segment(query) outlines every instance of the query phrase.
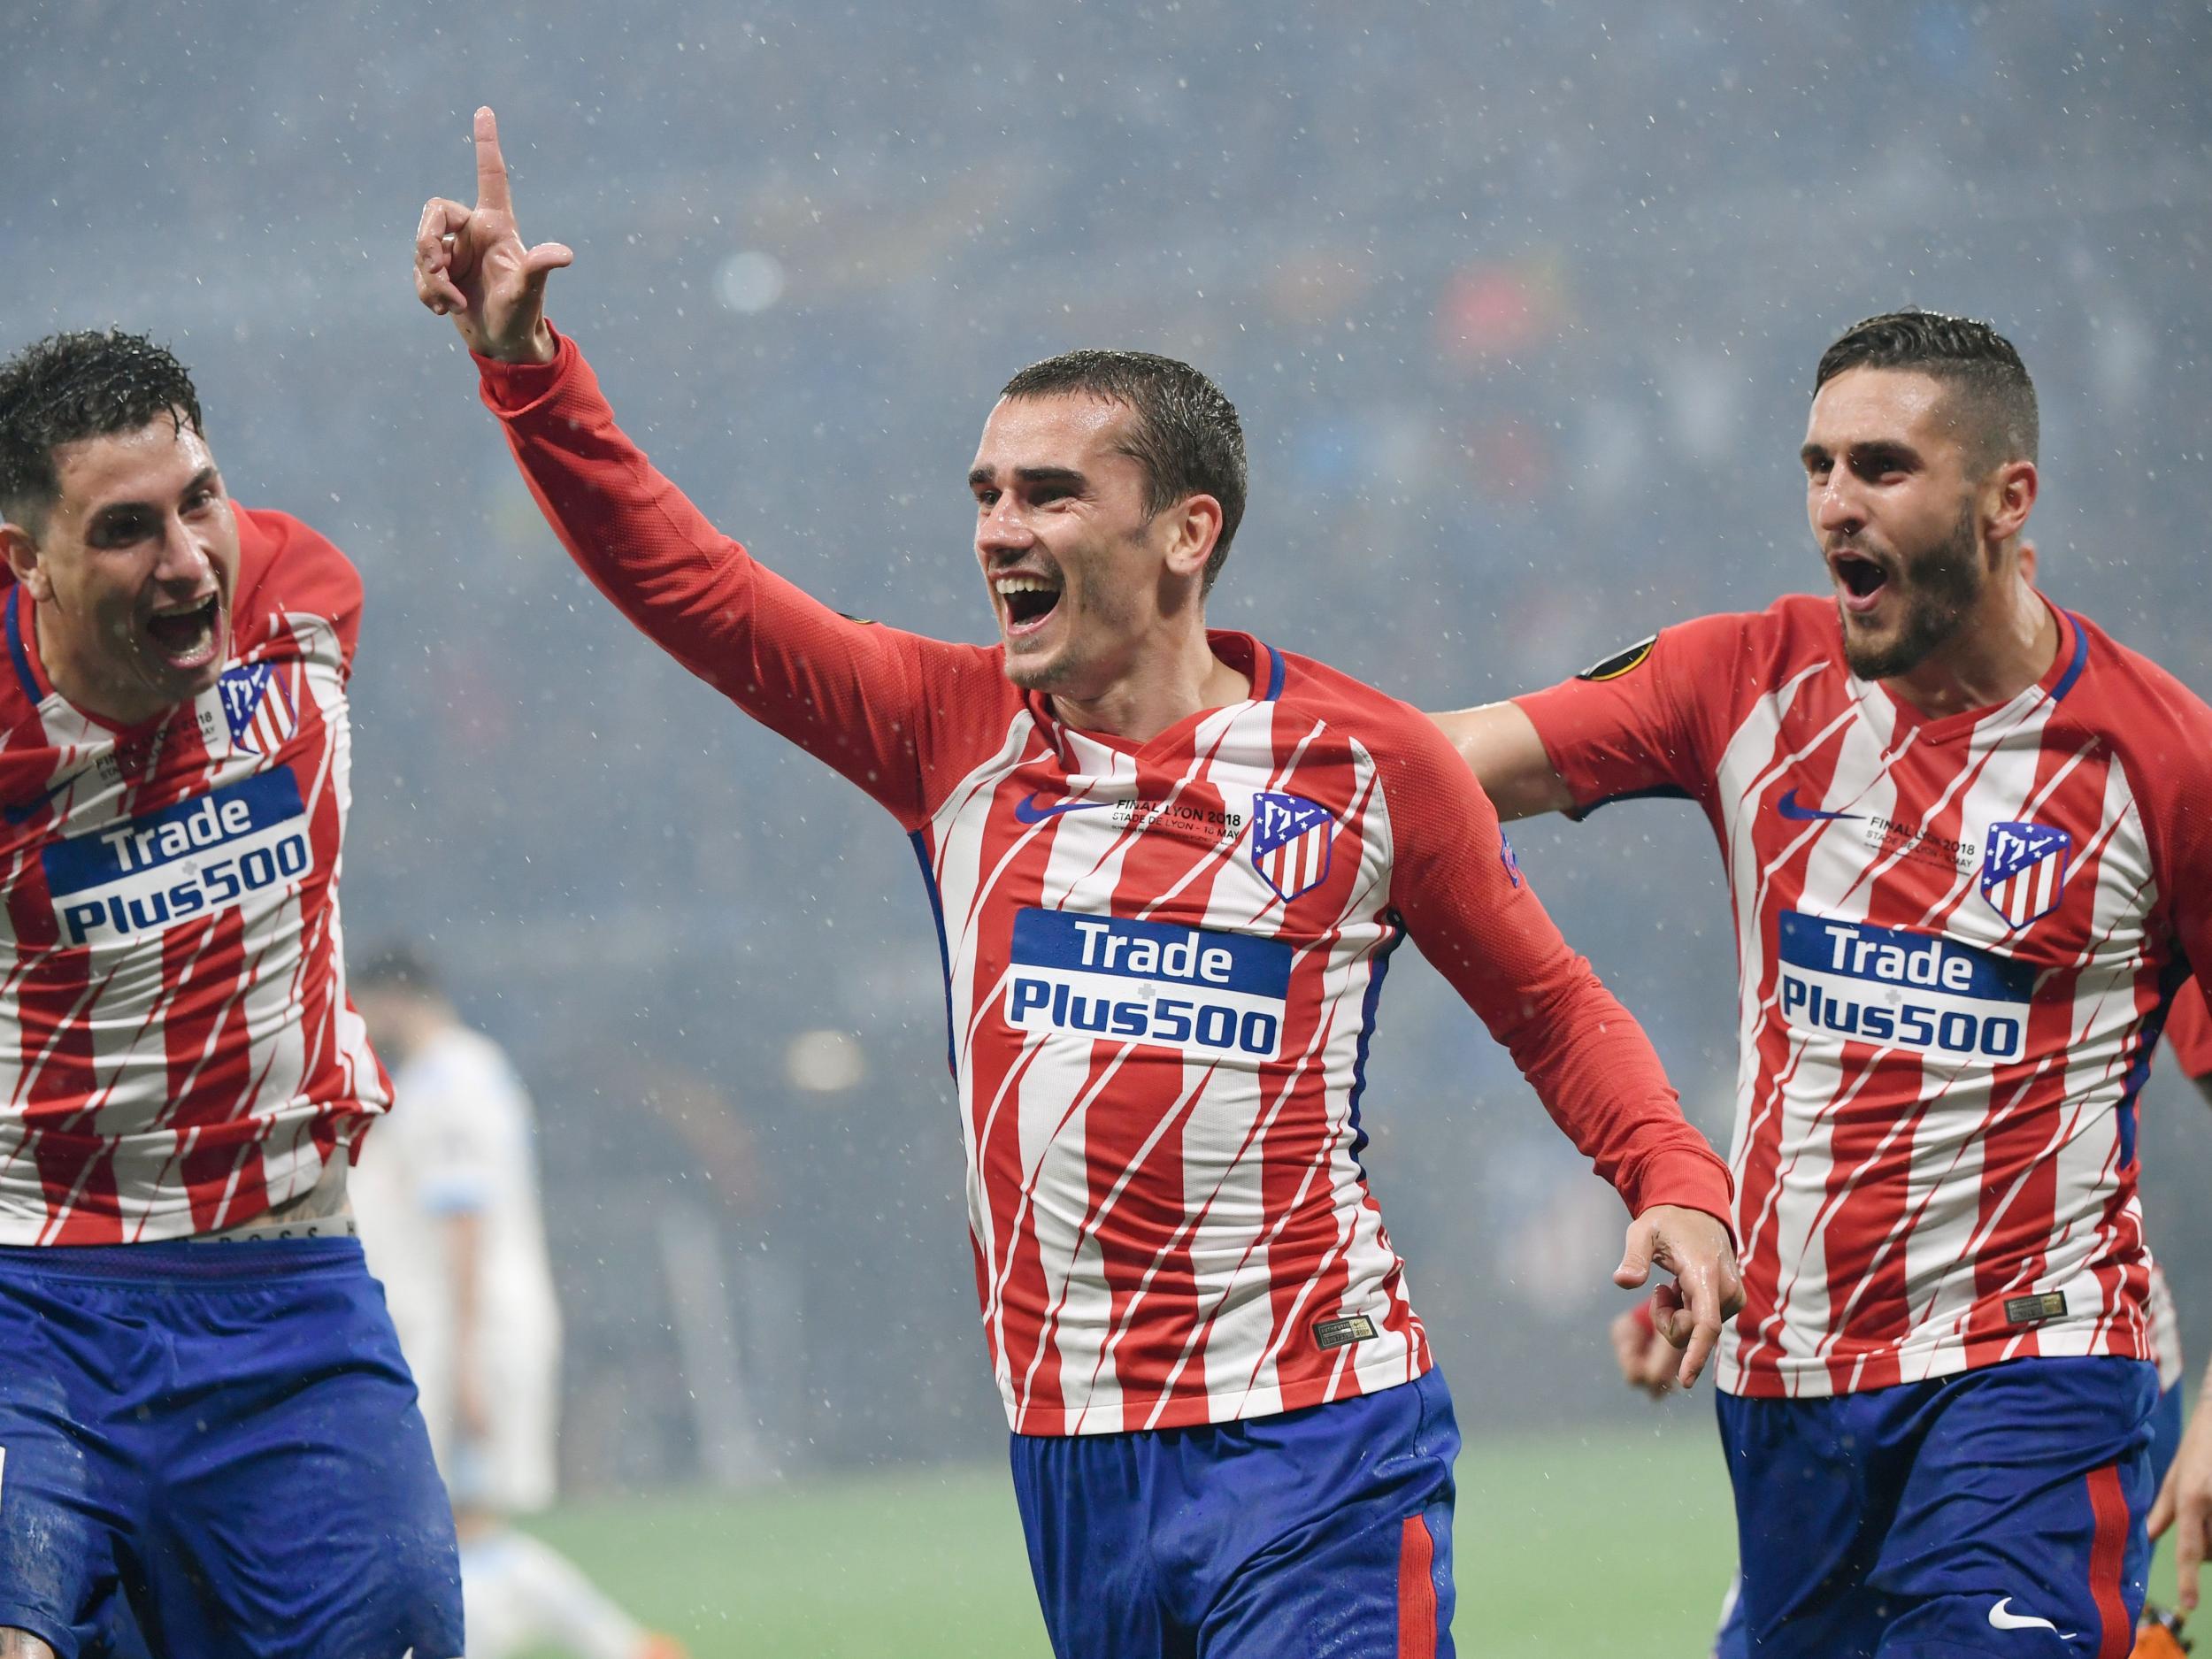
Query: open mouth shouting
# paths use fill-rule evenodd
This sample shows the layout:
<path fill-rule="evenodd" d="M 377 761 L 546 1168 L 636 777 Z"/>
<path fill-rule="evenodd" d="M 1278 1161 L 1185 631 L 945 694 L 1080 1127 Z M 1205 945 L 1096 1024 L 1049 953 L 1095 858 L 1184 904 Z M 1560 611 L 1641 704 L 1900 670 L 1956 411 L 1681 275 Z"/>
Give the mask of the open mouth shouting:
<path fill-rule="evenodd" d="M 190 674 L 202 671 L 217 662 L 222 654 L 223 602 L 220 591 L 211 591 L 196 601 L 157 608 L 148 615 L 143 631 L 153 655 L 163 666 L 173 672 Z"/>
<path fill-rule="evenodd" d="M 1017 571 L 998 572 L 992 577 L 992 588 L 1002 610 L 1005 634 L 1010 642 L 1038 633 L 1056 608 L 1062 596 L 1062 582 L 1057 576 L 1040 572 Z"/>
<path fill-rule="evenodd" d="M 1846 548 L 1831 550 L 1828 560 L 1843 605 L 1847 611 L 1862 615 L 1872 611 L 1890 586 L 1890 573 L 1886 565 L 1857 549 Z"/>

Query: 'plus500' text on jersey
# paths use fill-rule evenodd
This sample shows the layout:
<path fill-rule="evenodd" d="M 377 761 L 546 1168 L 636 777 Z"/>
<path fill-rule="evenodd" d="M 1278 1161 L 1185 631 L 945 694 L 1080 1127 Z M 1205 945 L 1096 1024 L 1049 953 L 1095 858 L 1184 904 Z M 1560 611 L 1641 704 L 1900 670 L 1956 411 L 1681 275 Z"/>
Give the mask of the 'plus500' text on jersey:
<path fill-rule="evenodd" d="M 389 1095 L 357 1018 L 345 1006 L 335 880 L 350 786 L 346 686 L 359 608 L 359 581 L 342 555 L 310 529 L 281 515 L 234 507 L 241 542 L 229 649 L 218 685 L 153 726 L 120 732 L 78 710 L 50 685 L 38 654 L 35 606 L 19 588 L 0 593 L 9 660 L 0 678 L 0 844 L 6 848 L 4 949 L 13 953 L 8 993 L 0 998 L 0 1051 L 10 1056 L 8 1099 L 0 1107 L 0 1244 L 61 1244 L 152 1240 L 234 1227 L 310 1189 Z"/>
<path fill-rule="evenodd" d="M 1212 635 L 1215 654 L 1248 679 L 1251 695 L 1134 744 L 1077 730 L 1006 680 L 1002 654 L 847 620 L 796 591 L 714 529 L 623 437 L 571 344 L 549 368 L 487 367 L 486 388 L 537 495 L 577 560 L 631 617 L 694 671 L 867 790 L 908 828 L 931 894 L 942 947 L 950 1056 L 959 1094 L 976 1282 L 993 1366 L 1012 1425 L 1029 1434 L 1094 1433 L 1263 1416 L 1408 1382 L 1429 1366 L 1428 1348 L 1360 1161 L 1363 1070 L 1386 960 L 1409 933 L 1505 1041 L 1561 1121 L 1631 1200 L 1725 1206 L 1720 1165 L 1681 1118 L 1641 1035 L 1564 944 L 1509 864 L 1494 811 L 1438 732 L 1415 712 L 1321 666 L 1231 633 Z"/>
<path fill-rule="evenodd" d="M 1678 792 L 1704 807 L 1727 859 L 1737 924 L 1742 1052 L 1732 1150 L 1748 1303 L 1723 1341 L 1722 1386 L 1751 1395 L 1823 1395 L 1926 1379 L 2020 1355 L 2151 1356 L 2146 1308 L 2149 1268 L 2135 1195 L 2135 1100 L 2170 997 L 2190 967 L 2212 959 L 2212 712 L 2168 675 L 2078 617 L 2053 611 L 2060 646 L 2048 674 L 2001 707 L 1930 719 L 1847 670 L 1832 600 L 1793 597 L 1757 616 L 1711 617 L 1669 629 L 1629 667 L 1521 699 L 1560 773 L 1586 808 L 1630 792 Z"/>

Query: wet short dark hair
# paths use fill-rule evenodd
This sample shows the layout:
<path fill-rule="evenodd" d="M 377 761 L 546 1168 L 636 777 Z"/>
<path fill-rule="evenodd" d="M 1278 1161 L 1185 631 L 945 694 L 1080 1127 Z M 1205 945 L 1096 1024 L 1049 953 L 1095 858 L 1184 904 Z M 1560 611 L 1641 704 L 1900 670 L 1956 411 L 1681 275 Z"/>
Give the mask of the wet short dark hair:
<path fill-rule="evenodd" d="M 1239 416 L 1233 403 L 1209 377 L 1184 362 L 1148 352 L 1082 349 L 1046 359 L 1021 370 L 1002 388 L 1001 397 L 1020 399 L 1077 394 L 1122 403 L 1135 415 L 1122 449 L 1146 471 L 1148 513 L 1156 514 L 1194 494 L 1210 495 L 1222 505 L 1222 526 L 1203 572 L 1203 591 L 1211 591 L 1244 511 L 1247 486 L 1246 449 Z"/>
<path fill-rule="evenodd" d="M 133 432 L 165 415 L 204 436 L 201 410 L 190 374 L 170 351 L 146 337 L 113 329 L 61 333 L 36 341 L 0 366 L 0 516 L 34 529 L 59 497 L 59 482 L 54 451 L 62 445 L 91 437 Z"/>
<path fill-rule="evenodd" d="M 2039 421 L 2032 381 L 2016 347 L 1987 322 L 1916 309 L 1909 309 L 1870 317 L 1848 327 L 1824 353 L 1817 369 L 1815 391 L 1850 368 L 1910 369 L 1928 375 L 1946 387 L 1958 412 L 1975 470 L 1979 472 L 2007 460 L 2038 460 Z"/>

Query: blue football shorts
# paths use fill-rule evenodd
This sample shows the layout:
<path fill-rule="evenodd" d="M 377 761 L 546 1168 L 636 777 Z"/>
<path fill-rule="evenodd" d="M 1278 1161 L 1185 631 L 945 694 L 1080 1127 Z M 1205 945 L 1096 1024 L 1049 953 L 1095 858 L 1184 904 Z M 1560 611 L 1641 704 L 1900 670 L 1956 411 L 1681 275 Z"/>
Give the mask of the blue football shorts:
<path fill-rule="evenodd" d="M 1264 1417 L 1189 1428 L 1066 1437 L 1012 1436 L 1014 1484 L 1044 1618 L 1057 1659 L 1450 1659 L 1452 1467 L 1460 1445 L 1448 1391 L 1434 1369 L 1418 1379 L 1376 1394 Z"/>
<path fill-rule="evenodd" d="M 2184 1425 L 2184 1387 L 2178 1383 L 2162 1391 L 2152 1423 L 2150 1487 L 2154 1494 L 2159 1490 L 2179 1448 Z M 1731 1585 L 1723 1609 L 1722 1622 L 1715 1640 L 1712 1659 L 1749 1659 L 1749 1647 L 1743 1618 L 1740 1580 Z"/>
<path fill-rule="evenodd" d="M 66 1659 L 216 1655 L 286 1659 L 449 1659 L 462 1653 L 460 1586 L 452 1520 L 389 1316 L 354 1239 L 0 1249 L 0 1625 L 29 1631 Z"/>
<path fill-rule="evenodd" d="M 1731 1659 L 1896 1659 L 2128 1654 L 2143 1601 L 2149 1554 L 2144 1526 L 2162 1468 L 2179 1444 L 2179 1390 L 2161 1398 L 2154 1367 L 2124 1358 L 2018 1359 L 1939 1379 L 1822 1400 L 1753 1400 L 1721 1395 L 1717 1405 L 1737 1500 L 1741 1580 L 1715 1651 Z"/>

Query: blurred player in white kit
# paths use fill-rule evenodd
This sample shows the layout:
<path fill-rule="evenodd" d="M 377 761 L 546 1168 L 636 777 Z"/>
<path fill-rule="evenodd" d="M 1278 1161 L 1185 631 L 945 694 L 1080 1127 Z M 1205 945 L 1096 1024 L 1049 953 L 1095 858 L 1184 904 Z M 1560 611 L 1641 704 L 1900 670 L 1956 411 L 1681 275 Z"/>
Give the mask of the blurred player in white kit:
<path fill-rule="evenodd" d="M 467 1653 L 473 1659 L 498 1659 L 546 1644 L 593 1659 L 681 1659 L 680 1645 L 644 1630 L 555 1549 L 511 1525 L 512 1517 L 545 1509 L 555 1496 L 560 1317 L 541 1220 L 533 1106 L 514 1067 L 496 1042 L 464 1025 L 421 958 L 405 947 L 387 949 L 364 964 L 354 981 L 354 1000 L 393 1071 L 395 1109 L 354 1169 L 357 1216 L 371 1271 L 383 1283 L 402 1348 L 415 1374 L 435 1455 L 451 1495 L 460 1546 Z"/>

